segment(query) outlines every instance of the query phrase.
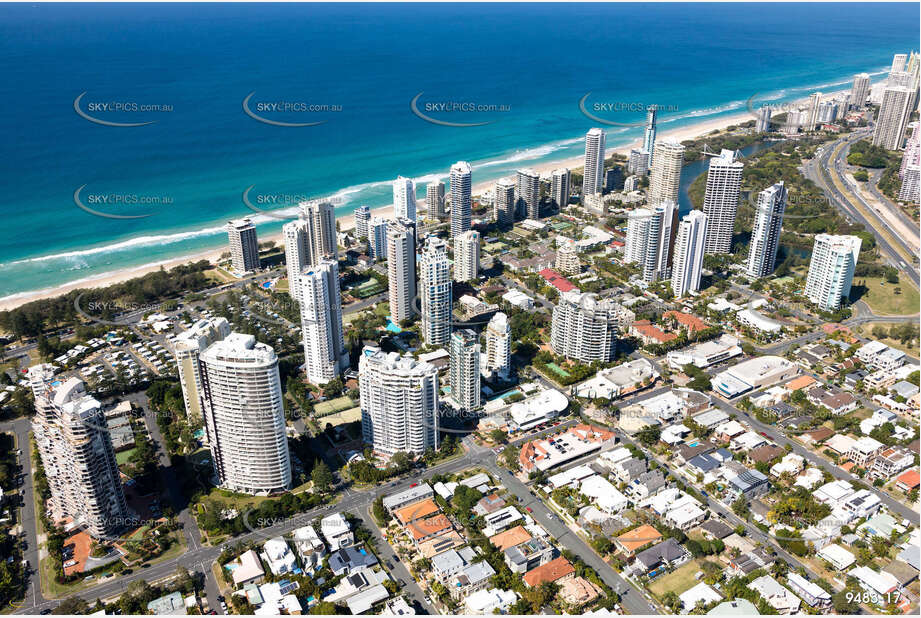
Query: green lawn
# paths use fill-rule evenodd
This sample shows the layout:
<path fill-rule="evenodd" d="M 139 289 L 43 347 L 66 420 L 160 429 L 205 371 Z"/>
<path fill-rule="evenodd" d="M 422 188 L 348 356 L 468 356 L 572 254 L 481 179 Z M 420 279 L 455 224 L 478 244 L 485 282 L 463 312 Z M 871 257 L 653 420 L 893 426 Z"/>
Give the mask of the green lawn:
<path fill-rule="evenodd" d="M 917 341 L 910 341 L 904 345 L 900 340 L 887 337 L 877 339 L 874 335 L 874 338 L 889 346 L 903 351 L 916 357 L 918 353 Z M 900 323 L 894 322 L 875 322 L 866 324 L 856 329 L 857 333 L 868 337 L 871 336 L 873 328 L 878 326 L 883 328 L 888 332 L 892 327 L 901 325 Z"/>
<path fill-rule="evenodd" d="M 851 296 L 851 300 L 863 300 L 878 315 L 913 315 L 918 313 L 919 305 L 919 292 L 902 276 L 898 284 L 892 284 L 879 277 L 863 277 L 854 279 Z M 896 288 L 900 288 L 900 294 L 895 293 Z"/>
<path fill-rule="evenodd" d="M 648 586 L 649 590 L 660 600 L 667 591 L 672 591 L 679 595 L 688 590 L 698 583 L 694 578 L 695 574 L 700 570 L 696 560 L 692 560 L 669 574 L 661 576 Z"/>
<path fill-rule="evenodd" d="M 556 364 L 551 362 L 546 365 L 548 369 L 552 370 L 556 374 L 565 379 L 571 376 L 571 374 Z"/>
<path fill-rule="evenodd" d="M 127 450 L 116 453 L 116 460 L 118 465 L 123 465 L 127 463 L 130 457 L 134 454 L 136 450 L 135 447 Z"/>
<path fill-rule="evenodd" d="M 320 417 L 353 408 L 355 404 L 348 396 L 342 396 L 338 398 L 318 403 L 314 407 L 315 413 L 317 417 Z"/>

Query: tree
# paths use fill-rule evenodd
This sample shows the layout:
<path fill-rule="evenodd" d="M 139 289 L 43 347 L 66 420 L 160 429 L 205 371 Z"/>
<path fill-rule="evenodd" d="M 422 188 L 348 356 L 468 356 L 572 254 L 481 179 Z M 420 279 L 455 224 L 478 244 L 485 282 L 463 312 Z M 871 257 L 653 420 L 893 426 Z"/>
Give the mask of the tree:
<path fill-rule="evenodd" d="M 497 428 L 491 431 L 489 435 L 493 442 L 497 444 L 502 444 L 507 440 L 508 436 L 507 432 Z"/>
<path fill-rule="evenodd" d="M 334 478 L 332 473 L 326 463 L 319 459 L 311 472 L 311 479 L 316 490 L 322 493 L 326 493 L 330 491 L 334 482 Z"/>
<path fill-rule="evenodd" d="M 860 612 L 859 604 L 853 600 L 854 593 L 850 588 L 846 588 L 832 595 L 832 601 L 835 612 L 841 615 L 856 615 Z"/>

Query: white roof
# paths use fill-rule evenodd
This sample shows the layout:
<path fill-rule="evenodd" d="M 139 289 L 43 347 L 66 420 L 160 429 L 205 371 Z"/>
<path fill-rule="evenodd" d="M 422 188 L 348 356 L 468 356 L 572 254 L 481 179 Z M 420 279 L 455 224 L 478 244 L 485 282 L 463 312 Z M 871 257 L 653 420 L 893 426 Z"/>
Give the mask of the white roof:
<path fill-rule="evenodd" d="M 575 481 L 580 481 L 596 474 L 588 464 L 583 464 L 550 476 L 546 480 L 552 487 L 557 488 L 571 484 Z"/>
<path fill-rule="evenodd" d="M 715 428 L 714 433 L 718 435 L 725 435 L 732 438 L 741 434 L 746 431 L 745 427 L 735 419 L 732 419 L 719 425 Z"/>
<path fill-rule="evenodd" d="M 884 446 L 882 443 L 868 436 L 864 436 L 856 440 L 852 446 L 852 449 L 855 449 L 860 452 L 869 454 L 877 451 Z"/>
<path fill-rule="evenodd" d="M 889 573 L 884 571 L 880 572 L 875 571 L 865 566 L 861 566 L 851 570 L 848 574 L 858 579 L 866 586 L 871 588 L 879 594 L 885 594 L 897 588 L 899 584 L 898 580 L 894 576 Z"/>
<path fill-rule="evenodd" d="M 701 582 L 680 595 L 679 595 L 683 608 L 687 610 L 693 609 L 699 601 L 703 601 L 706 605 L 721 600 L 722 596 L 705 583 Z"/>
<path fill-rule="evenodd" d="M 610 511 L 619 510 L 626 507 L 628 500 L 614 485 L 599 475 L 593 475 L 582 481 L 580 485 L 580 492 L 586 496 L 590 497 L 600 506 Z"/>
<path fill-rule="evenodd" d="M 821 502 L 837 502 L 846 498 L 856 492 L 849 482 L 845 480 L 837 480 L 824 485 L 814 492 L 815 498 Z"/>
<path fill-rule="evenodd" d="M 827 560 L 839 568 L 846 568 L 857 561 L 855 556 L 849 551 L 837 544 L 830 544 L 818 551 L 818 556 Z"/>
<path fill-rule="evenodd" d="M 695 422 L 700 425 L 706 427 L 712 427 L 729 419 L 728 414 L 717 409 L 713 409 L 702 413 L 692 417 Z"/>

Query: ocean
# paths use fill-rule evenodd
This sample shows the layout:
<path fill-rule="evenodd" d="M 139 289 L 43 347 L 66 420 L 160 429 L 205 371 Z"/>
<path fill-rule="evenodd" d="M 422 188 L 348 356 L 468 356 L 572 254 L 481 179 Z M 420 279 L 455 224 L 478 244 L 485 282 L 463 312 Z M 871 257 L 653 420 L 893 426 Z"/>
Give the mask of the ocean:
<path fill-rule="evenodd" d="M 0 204 L 0 299 L 223 246 L 227 238 L 221 226 L 229 219 L 253 215 L 262 235 L 279 231 L 282 221 L 256 212 L 307 199 L 331 197 L 342 215 L 362 204 L 379 207 L 391 202 L 390 181 L 398 175 L 416 178 L 422 199 L 426 181 L 446 178 L 450 164 L 463 159 L 473 163 L 475 185 L 519 169 L 582 154 L 584 131 L 598 124 L 579 110 L 582 97 L 589 112 L 624 126 L 606 125 L 608 148 L 639 138 L 645 104 L 660 105 L 660 132 L 744 110 L 749 99 L 780 104 L 817 90 L 846 89 L 854 73 L 866 71 L 881 79 L 895 54 L 917 47 L 918 4 L 563 4 L 74 4 L 0 4 L 0 90 L 7 104 L 0 123 L 5 145 L 0 174 L 7 196 Z M 421 115 L 443 122 L 479 126 L 448 126 L 424 120 Z"/>

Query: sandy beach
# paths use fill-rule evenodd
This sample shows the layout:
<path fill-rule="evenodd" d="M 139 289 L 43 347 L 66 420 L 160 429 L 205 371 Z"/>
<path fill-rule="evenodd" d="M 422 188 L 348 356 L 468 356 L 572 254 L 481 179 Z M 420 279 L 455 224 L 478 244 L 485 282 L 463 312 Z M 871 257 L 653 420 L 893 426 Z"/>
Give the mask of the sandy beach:
<path fill-rule="evenodd" d="M 8 310 L 35 300 L 63 295 L 75 289 L 101 288 L 155 271 L 161 268 L 168 269 L 181 264 L 198 261 L 205 259 L 215 263 L 227 249 L 221 248 L 147 265 L 119 270 L 96 277 L 42 290 L 20 294 L 0 300 L 0 310 Z M 753 119 L 750 113 L 746 111 L 735 114 L 703 121 L 684 127 L 659 132 L 657 138 L 667 137 L 681 141 L 694 139 L 735 124 L 739 124 Z M 583 168 L 583 157 L 579 156 L 532 166 L 540 175 L 548 175 L 552 170 L 562 167 L 573 169 Z M 607 157 L 614 153 L 627 154 L 642 143 L 638 139 L 627 145 L 607 150 Z M 481 195 L 494 188 L 495 181 L 491 180 L 475 184 L 472 191 L 474 195 Z M 354 228 L 354 215 L 346 214 L 337 219 L 341 231 L 346 231 Z M 391 217 L 393 212 L 392 205 L 371 210 L 373 216 Z M 274 241 L 278 245 L 284 241 L 280 232 L 269 236 L 260 237 L 260 242 Z M 823 99 L 828 98 L 839 93 L 823 93 Z M 793 103 L 802 103 L 803 99 Z"/>

